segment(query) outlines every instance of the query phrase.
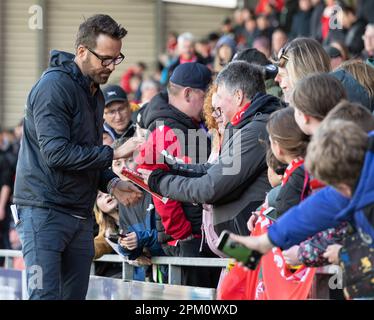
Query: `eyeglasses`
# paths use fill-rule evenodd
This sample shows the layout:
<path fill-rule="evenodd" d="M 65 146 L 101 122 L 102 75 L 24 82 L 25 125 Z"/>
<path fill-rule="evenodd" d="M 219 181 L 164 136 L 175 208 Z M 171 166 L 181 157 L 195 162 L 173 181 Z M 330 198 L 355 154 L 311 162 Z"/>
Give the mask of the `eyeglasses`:
<path fill-rule="evenodd" d="M 119 54 L 121 55 L 115 58 L 109 58 L 106 56 L 102 56 L 98 54 L 91 49 L 87 47 L 86 47 L 88 51 L 92 53 L 94 55 L 100 60 L 101 60 L 101 64 L 103 67 L 107 67 L 113 63 L 114 65 L 118 65 L 119 64 L 124 60 L 125 56 L 121 53 Z"/>
<path fill-rule="evenodd" d="M 213 117 L 217 118 L 221 116 L 222 115 L 222 111 L 220 107 L 216 107 L 218 108 L 213 108 L 212 115 Z"/>
<path fill-rule="evenodd" d="M 106 112 L 104 112 L 104 114 L 110 116 L 110 117 L 114 117 L 117 113 L 119 114 L 123 114 L 129 110 L 129 106 L 124 106 L 126 107 L 119 107 L 118 109 L 114 109 Z"/>
<path fill-rule="evenodd" d="M 282 59 L 283 59 L 287 61 L 289 61 L 289 58 L 287 54 L 286 56 L 286 52 L 287 52 L 289 48 L 289 44 L 287 44 L 283 47 L 282 47 L 278 54 L 278 63 L 279 65 Z"/>

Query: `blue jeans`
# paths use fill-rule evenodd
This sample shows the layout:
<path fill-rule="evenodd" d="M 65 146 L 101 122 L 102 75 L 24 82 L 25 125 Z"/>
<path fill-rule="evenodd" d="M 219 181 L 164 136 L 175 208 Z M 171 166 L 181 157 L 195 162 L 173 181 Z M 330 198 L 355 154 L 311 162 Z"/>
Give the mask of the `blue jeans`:
<path fill-rule="evenodd" d="M 73 299 L 77 300 L 85 299 L 88 287 L 90 269 L 94 253 L 93 228 L 93 217 L 83 220 L 60 212 L 53 209 L 23 206 L 17 206 L 20 222 L 16 228 L 21 239 L 23 256 L 25 261 L 27 274 L 27 285 L 29 298 L 39 300 Z"/>

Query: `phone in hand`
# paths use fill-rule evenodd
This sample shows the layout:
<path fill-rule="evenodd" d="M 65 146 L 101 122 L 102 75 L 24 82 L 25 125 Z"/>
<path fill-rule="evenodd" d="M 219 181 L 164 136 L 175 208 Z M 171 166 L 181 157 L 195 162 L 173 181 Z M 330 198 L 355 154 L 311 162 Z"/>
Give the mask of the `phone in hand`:
<path fill-rule="evenodd" d="M 243 245 L 236 242 L 232 240 L 229 236 L 230 233 L 225 230 L 220 234 L 219 242 L 217 248 L 228 256 L 233 258 L 242 263 L 250 269 L 255 270 L 261 258 L 262 254 L 259 252 L 248 248 Z"/>

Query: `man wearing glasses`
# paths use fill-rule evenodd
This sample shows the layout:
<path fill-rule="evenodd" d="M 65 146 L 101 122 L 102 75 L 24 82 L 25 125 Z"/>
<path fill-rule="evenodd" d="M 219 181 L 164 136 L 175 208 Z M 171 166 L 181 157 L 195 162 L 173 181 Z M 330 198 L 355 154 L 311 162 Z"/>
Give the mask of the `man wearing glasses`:
<path fill-rule="evenodd" d="M 87 292 L 90 268 L 94 252 L 92 211 L 98 189 L 109 193 L 126 205 L 136 202 L 141 196 L 141 192 L 133 185 L 120 179 L 112 172 L 107 169 L 114 159 L 126 157 L 131 150 L 124 148 L 114 151 L 111 147 L 102 145 L 104 99 L 99 85 L 106 83 L 115 66 L 122 62 L 124 58 L 121 52 L 122 39 L 128 32 L 107 15 L 96 15 L 89 18 L 80 25 L 77 36 L 75 55 L 59 51 L 52 51 L 50 65 L 32 89 L 28 97 L 25 114 L 24 131 L 17 168 L 14 197 L 16 208 L 16 227 L 21 239 L 23 254 L 26 266 L 28 291 L 30 299 L 84 299 Z"/>
<path fill-rule="evenodd" d="M 135 132 L 135 124 L 131 121 L 131 117 L 132 113 L 126 92 L 118 85 L 111 85 L 106 87 L 103 91 L 105 101 L 104 116 L 105 121 L 104 126 L 105 131 L 110 134 L 113 140 L 128 138 L 132 137 Z"/>

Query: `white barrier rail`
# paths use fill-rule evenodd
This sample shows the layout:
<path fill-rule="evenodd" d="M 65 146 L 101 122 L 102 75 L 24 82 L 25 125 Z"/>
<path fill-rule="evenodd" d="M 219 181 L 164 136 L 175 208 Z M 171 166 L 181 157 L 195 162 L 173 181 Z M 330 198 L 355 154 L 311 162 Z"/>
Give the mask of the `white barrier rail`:
<path fill-rule="evenodd" d="M 159 265 L 168 265 L 168 285 L 181 285 L 181 268 L 184 266 L 209 267 L 226 268 L 233 259 L 214 258 L 176 257 L 165 256 L 161 257 L 152 257 L 151 260 L 152 264 Z M 332 276 L 341 274 L 341 270 L 339 266 L 330 265 L 321 268 L 317 268 L 316 276 L 313 285 L 311 299 L 329 299 L 329 282 Z M 132 281 L 133 279 L 134 265 L 130 264 L 127 258 L 114 254 L 108 254 L 94 261 L 117 263 L 122 263 L 122 281 Z M 13 265 L 13 259 L 17 257 L 22 257 L 22 252 L 15 250 L 0 250 L 0 256 L 5 258 L 4 268 L 11 269 Z"/>

